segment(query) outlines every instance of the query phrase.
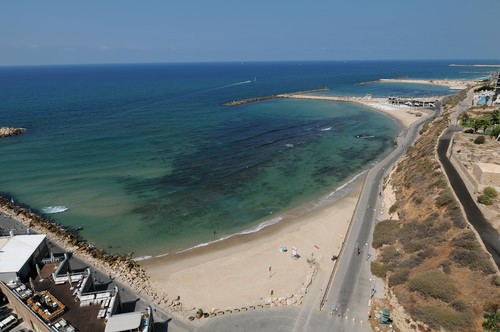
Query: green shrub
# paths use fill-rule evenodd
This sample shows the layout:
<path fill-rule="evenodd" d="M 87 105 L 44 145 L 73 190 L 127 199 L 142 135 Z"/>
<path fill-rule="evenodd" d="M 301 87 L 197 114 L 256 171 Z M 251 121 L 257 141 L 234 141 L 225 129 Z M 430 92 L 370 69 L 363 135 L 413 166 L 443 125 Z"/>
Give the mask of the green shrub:
<path fill-rule="evenodd" d="M 485 205 L 492 205 L 493 203 L 493 202 L 492 198 L 487 196 L 483 194 L 477 197 L 479 198 L 477 199 L 478 203 Z"/>
<path fill-rule="evenodd" d="M 472 129 L 467 129 L 463 132 L 466 133 L 471 134 L 475 131 Z"/>
<path fill-rule="evenodd" d="M 485 142 L 485 136 L 479 135 L 481 136 L 477 136 L 474 140 L 474 142 L 473 140 L 474 144 L 484 144 Z"/>
<path fill-rule="evenodd" d="M 392 214 L 396 212 L 399 208 L 399 204 L 397 202 L 395 203 L 391 206 L 389 210 L 389 214 Z"/>
<path fill-rule="evenodd" d="M 436 206 L 439 207 L 450 204 L 450 203 L 455 201 L 454 197 L 452 193 L 449 189 L 446 189 L 442 191 L 436 199 Z"/>
<path fill-rule="evenodd" d="M 418 253 L 417 256 L 422 258 L 424 259 L 433 257 L 436 255 L 436 251 L 434 247 L 428 247 Z"/>
<path fill-rule="evenodd" d="M 494 138 L 498 137 L 499 134 L 500 136 L 500 126 L 495 126 L 490 132 L 490 136 L 494 137 Z"/>
<path fill-rule="evenodd" d="M 385 279 L 388 271 L 387 267 L 383 264 L 376 261 L 372 261 L 371 264 L 371 272 L 373 275 L 383 279 Z"/>
<path fill-rule="evenodd" d="M 453 207 L 448 206 L 444 214 L 444 217 L 452 221 L 453 225 L 458 228 L 463 229 L 467 224 L 466 220 L 465 219 L 462 214 L 462 212 L 458 206 L 457 204 L 457 206 L 452 208 Z"/>
<path fill-rule="evenodd" d="M 401 255 L 399 251 L 393 246 L 389 246 L 385 248 L 384 249 L 381 254 L 381 262 L 385 264 L 394 264 L 398 262 Z"/>
<path fill-rule="evenodd" d="M 414 202 L 418 205 L 422 203 L 423 201 L 423 197 L 419 195 L 415 195 L 413 198 Z"/>
<path fill-rule="evenodd" d="M 426 245 L 425 241 L 421 240 L 413 240 L 415 241 L 410 241 L 406 243 L 404 243 L 403 248 L 404 249 L 406 253 L 413 253 L 423 249 Z"/>
<path fill-rule="evenodd" d="M 394 272 L 394 273 L 390 275 L 388 283 L 390 288 L 391 287 L 405 283 L 408 279 L 410 270 L 408 269 L 399 269 Z"/>
<path fill-rule="evenodd" d="M 419 265 L 423 263 L 424 260 L 425 259 L 417 255 L 412 255 L 400 264 L 400 266 L 405 268 L 412 269 Z"/>
<path fill-rule="evenodd" d="M 434 188 L 444 189 L 447 188 L 448 183 L 447 180 L 443 174 L 440 174 L 436 180 L 431 184 L 430 189 L 434 190 Z"/>
<path fill-rule="evenodd" d="M 492 284 L 497 287 L 500 287 L 500 276 L 498 275 L 494 275 L 492 278 Z"/>
<path fill-rule="evenodd" d="M 488 313 L 484 315 L 484 320 L 482 324 L 482 328 L 483 327 L 485 331 L 497 332 L 500 331 L 500 314 L 497 312 L 493 313 Z"/>
<path fill-rule="evenodd" d="M 494 197 L 495 199 L 498 195 L 498 192 L 492 187 L 485 187 L 483 190 L 483 195 L 484 195 L 493 199 Z"/>
<path fill-rule="evenodd" d="M 454 247 L 466 249 L 474 251 L 480 250 L 480 246 L 478 241 L 475 235 L 472 231 L 468 231 L 466 232 L 456 236 L 452 241 L 452 243 Z"/>
<path fill-rule="evenodd" d="M 421 307 L 414 308 L 414 315 L 420 320 L 427 324 L 434 329 L 438 329 L 441 327 L 451 331 L 458 330 L 465 330 L 474 328 L 474 323 L 475 321 L 473 313 L 469 312 L 458 312 L 449 308 L 441 306 L 425 306 Z"/>
<path fill-rule="evenodd" d="M 467 267 L 473 271 L 480 271 L 486 275 L 491 274 L 496 272 L 495 268 L 489 259 L 489 256 L 485 253 L 480 251 L 481 249 L 474 251 L 460 248 L 450 253 L 450 259 L 459 265 L 463 267 Z"/>
<path fill-rule="evenodd" d="M 434 298 L 439 299 L 448 303 L 454 300 L 458 293 L 458 289 L 454 285 L 452 279 L 445 274 L 438 271 L 432 271 L 430 272 L 422 273 L 409 280 L 408 286 L 411 291 L 415 291 L 425 296 L 429 296 Z"/>
<path fill-rule="evenodd" d="M 455 310 L 459 312 L 467 312 L 472 310 L 471 306 L 469 304 L 462 300 L 456 300 L 451 303 L 451 307 Z"/>
<path fill-rule="evenodd" d="M 399 227 L 396 221 L 389 220 L 385 220 L 376 224 L 374 231 L 372 245 L 374 248 L 378 248 L 385 244 L 393 244 L 397 240 L 398 230 L 399 232 Z"/>

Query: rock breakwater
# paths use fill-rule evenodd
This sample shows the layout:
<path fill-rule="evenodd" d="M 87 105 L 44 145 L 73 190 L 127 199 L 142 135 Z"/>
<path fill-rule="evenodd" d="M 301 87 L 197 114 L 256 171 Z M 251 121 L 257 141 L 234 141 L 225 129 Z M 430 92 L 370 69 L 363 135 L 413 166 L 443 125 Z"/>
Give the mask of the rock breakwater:
<path fill-rule="evenodd" d="M 5 137 L 14 136 L 22 134 L 27 130 L 23 128 L 14 128 L 4 127 L 0 127 L 0 137 Z"/>
<path fill-rule="evenodd" d="M 0 210 L 14 219 L 38 233 L 47 235 L 49 240 L 56 243 L 67 251 L 72 253 L 84 260 L 92 266 L 112 276 L 122 283 L 150 301 L 166 309 L 172 309 L 172 302 L 167 295 L 155 290 L 150 280 L 150 278 L 140 266 L 138 262 L 127 256 L 107 253 L 104 250 L 97 248 L 70 230 L 52 220 L 39 215 L 33 212 L 28 208 L 16 205 L 6 198 L 0 196 Z"/>

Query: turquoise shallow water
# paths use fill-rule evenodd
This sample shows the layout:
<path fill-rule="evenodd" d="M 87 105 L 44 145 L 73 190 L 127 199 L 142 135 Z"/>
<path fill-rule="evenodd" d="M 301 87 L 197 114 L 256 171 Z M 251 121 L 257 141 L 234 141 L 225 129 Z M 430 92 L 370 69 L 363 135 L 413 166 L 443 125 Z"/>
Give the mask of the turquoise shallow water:
<path fill-rule="evenodd" d="M 450 93 L 447 89 L 427 86 L 384 84 L 361 86 L 356 83 L 385 77 L 404 76 L 432 78 L 462 76 L 444 63 L 418 63 L 361 62 L 357 63 L 286 63 L 206 64 L 27 67 L 0 68 L 0 125 L 28 128 L 26 134 L 1 140 L 0 145 L 0 190 L 38 211 L 50 206 L 64 206 L 69 210 L 49 216 L 65 225 L 84 228 L 80 235 L 98 246 L 114 252 L 153 255 L 180 250 L 255 227 L 264 221 L 275 220 L 285 211 L 304 202 L 318 200 L 389 152 L 398 129 L 395 122 L 383 115 L 352 104 L 301 100 L 273 100 L 230 108 L 222 105 L 225 101 L 328 86 L 333 94 L 386 96 L 391 95 L 433 95 Z M 356 135 L 374 136 L 360 140 Z"/>

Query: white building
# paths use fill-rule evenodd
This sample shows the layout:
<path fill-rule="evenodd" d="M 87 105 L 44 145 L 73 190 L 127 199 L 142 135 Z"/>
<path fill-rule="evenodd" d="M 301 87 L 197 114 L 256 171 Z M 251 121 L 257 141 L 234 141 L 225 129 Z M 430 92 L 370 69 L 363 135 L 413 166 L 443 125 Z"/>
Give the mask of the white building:
<path fill-rule="evenodd" d="M 5 237 L 0 237 L 0 280 L 7 282 L 15 280 L 19 278 L 22 280 L 26 279 L 31 271 L 35 268 L 35 264 L 38 262 L 48 254 L 48 247 L 45 235 L 13 235 Z"/>

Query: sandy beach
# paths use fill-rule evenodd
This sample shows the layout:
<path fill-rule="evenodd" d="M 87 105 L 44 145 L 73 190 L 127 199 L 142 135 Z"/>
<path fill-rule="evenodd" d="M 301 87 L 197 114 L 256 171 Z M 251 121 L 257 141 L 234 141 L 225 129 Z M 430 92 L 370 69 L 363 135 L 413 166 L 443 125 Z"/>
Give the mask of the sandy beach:
<path fill-rule="evenodd" d="M 253 234 L 241 235 L 204 247 L 182 253 L 144 260 L 140 262 L 150 278 L 153 287 L 159 291 L 180 300 L 175 308 L 181 316 L 193 315 L 197 307 L 209 312 L 261 305 L 295 305 L 301 303 L 311 282 L 322 281 L 330 274 L 335 263 L 331 259 L 333 255 L 337 255 L 346 236 L 363 184 L 362 176 L 350 186 L 345 195 L 333 203 L 306 213 L 300 212 L 300 208 L 289 212 L 281 222 Z M 393 117 L 406 128 L 421 117 L 415 110 L 405 106 L 396 106 L 388 104 L 385 99 L 355 98 L 349 102 L 356 102 Z M 320 97 L 297 95 L 297 98 L 335 100 L 328 97 Z M 296 247 L 300 258 L 294 259 L 291 254 L 292 247 Z M 281 246 L 286 246 L 287 252 L 280 251 Z"/>
<path fill-rule="evenodd" d="M 381 79 L 375 82 L 390 83 L 398 83 L 419 84 L 434 85 L 441 86 L 445 86 L 455 90 L 460 90 L 465 89 L 472 85 L 476 83 L 476 82 L 464 80 L 440 79 L 432 80 L 420 79 L 398 78 L 393 78 L 389 79 Z M 371 83 L 370 81 L 366 83 Z"/>
<path fill-rule="evenodd" d="M 243 306 L 263 304 L 268 303 L 285 304 L 288 298 L 288 304 L 296 304 L 300 303 L 314 274 L 319 273 L 330 273 L 334 263 L 331 259 L 332 255 L 338 255 L 352 216 L 362 185 L 362 176 L 346 190 L 347 194 L 332 204 L 295 217 L 293 213 L 301 213 L 297 209 L 288 213 L 284 220 L 257 233 L 237 236 L 209 246 L 175 255 L 140 261 L 150 277 L 154 287 L 174 297 L 179 296 L 184 310 L 191 311 L 195 307 L 209 311 L 239 308 Z M 292 258 L 292 247 L 296 247 L 299 258 Z M 286 246 L 286 253 L 281 250 L 281 246 Z"/>

